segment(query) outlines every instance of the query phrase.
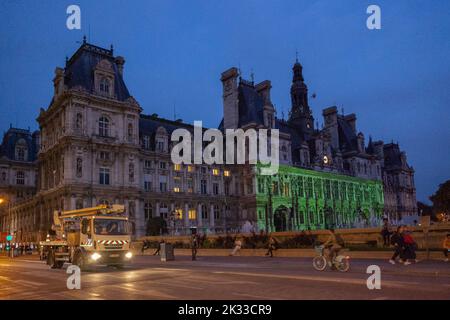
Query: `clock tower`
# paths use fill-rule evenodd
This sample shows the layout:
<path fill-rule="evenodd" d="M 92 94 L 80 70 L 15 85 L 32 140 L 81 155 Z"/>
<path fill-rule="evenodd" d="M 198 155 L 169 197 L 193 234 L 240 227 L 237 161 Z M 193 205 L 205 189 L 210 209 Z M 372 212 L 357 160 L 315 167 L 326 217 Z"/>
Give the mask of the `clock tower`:
<path fill-rule="evenodd" d="M 293 67 L 293 81 L 291 87 L 291 101 L 292 105 L 289 117 L 289 122 L 306 133 L 312 133 L 314 129 L 314 119 L 310 108 L 308 102 L 308 90 L 307 86 L 304 82 L 303 73 L 302 75 L 303 68 L 301 64 L 297 60 Z"/>

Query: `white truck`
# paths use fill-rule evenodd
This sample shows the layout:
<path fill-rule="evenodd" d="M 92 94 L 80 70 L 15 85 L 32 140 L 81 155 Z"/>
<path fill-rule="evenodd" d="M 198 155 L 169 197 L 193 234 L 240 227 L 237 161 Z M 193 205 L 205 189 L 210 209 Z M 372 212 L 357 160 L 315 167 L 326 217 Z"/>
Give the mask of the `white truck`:
<path fill-rule="evenodd" d="M 80 267 L 82 270 L 91 265 L 108 265 L 120 267 L 131 262 L 132 257 L 132 253 L 130 249 L 131 241 L 131 234 L 130 225 L 128 219 L 125 215 L 125 207 L 122 205 L 101 205 L 95 207 L 69 211 L 55 211 L 53 219 L 52 234 L 48 235 L 46 241 L 40 241 L 41 252 L 45 252 L 46 260 L 47 264 L 53 268 L 62 268 L 65 262 L 71 263 Z"/>

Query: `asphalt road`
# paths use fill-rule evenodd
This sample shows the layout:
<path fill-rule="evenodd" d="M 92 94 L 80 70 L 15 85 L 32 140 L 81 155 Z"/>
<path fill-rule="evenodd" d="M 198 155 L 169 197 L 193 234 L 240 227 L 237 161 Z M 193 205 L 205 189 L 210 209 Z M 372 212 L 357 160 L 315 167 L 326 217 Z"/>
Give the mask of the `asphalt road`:
<path fill-rule="evenodd" d="M 316 271 L 312 268 L 311 259 L 299 258 L 229 257 L 201 257 L 196 261 L 192 261 L 186 256 L 177 257 L 175 261 L 161 262 L 158 257 L 148 256 L 135 257 L 132 265 L 120 270 L 110 267 L 98 267 L 95 271 L 83 272 L 81 276 L 81 290 L 68 290 L 66 284 L 68 274 L 66 274 L 67 264 L 60 270 L 53 270 L 33 257 L 28 256 L 12 259 L 0 256 L 0 299 L 192 299 L 196 300 L 225 299 L 237 300 L 300 299 L 374 299 L 378 300 L 413 299 L 450 299 L 450 263 L 437 261 L 429 262 L 420 262 L 416 265 L 405 266 L 399 265 L 392 266 L 385 261 L 377 260 L 351 260 L 351 271 L 344 273 L 328 270 L 321 272 Z M 366 285 L 366 281 L 369 276 L 366 271 L 368 265 L 378 265 L 381 269 L 381 290 L 369 290 Z"/>

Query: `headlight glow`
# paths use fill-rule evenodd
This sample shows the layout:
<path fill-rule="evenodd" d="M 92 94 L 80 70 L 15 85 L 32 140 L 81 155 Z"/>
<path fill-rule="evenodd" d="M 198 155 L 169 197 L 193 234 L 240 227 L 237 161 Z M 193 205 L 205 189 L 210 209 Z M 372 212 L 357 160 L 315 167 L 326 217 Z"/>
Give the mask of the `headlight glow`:
<path fill-rule="evenodd" d="M 97 253 L 93 253 L 91 256 L 91 259 L 95 261 L 101 258 L 101 255 Z"/>
<path fill-rule="evenodd" d="M 132 252 L 127 252 L 125 256 L 125 257 L 129 259 L 132 258 Z"/>

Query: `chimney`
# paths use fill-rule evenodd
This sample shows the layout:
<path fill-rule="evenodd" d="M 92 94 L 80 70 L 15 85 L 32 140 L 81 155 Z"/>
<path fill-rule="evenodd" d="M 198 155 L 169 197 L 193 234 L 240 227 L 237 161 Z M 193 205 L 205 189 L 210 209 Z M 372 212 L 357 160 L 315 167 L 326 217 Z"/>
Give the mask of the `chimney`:
<path fill-rule="evenodd" d="M 224 129 L 237 129 L 239 120 L 238 95 L 238 87 L 237 80 L 239 73 L 237 68 L 233 67 L 223 72 L 220 79 L 223 85 L 223 109 L 224 125 Z"/>
<path fill-rule="evenodd" d="M 123 69 L 125 62 L 125 61 L 124 57 L 120 56 L 117 56 L 115 59 L 116 64 L 118 68 L 119 73 L 122 77 L 123 75 Z"/>

